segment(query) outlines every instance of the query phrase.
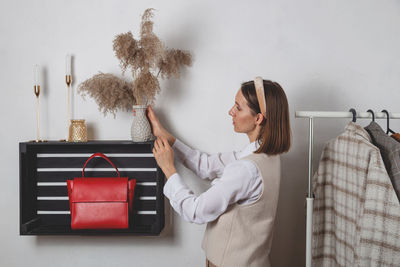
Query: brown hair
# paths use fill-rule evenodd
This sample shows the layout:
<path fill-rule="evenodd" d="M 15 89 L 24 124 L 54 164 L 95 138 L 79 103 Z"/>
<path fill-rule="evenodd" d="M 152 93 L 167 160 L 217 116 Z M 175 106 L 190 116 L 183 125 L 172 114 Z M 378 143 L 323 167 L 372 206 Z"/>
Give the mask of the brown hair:
<path fill-rule="evenodd" d="M 261 124 L 261 129 L 259 134 L 257 140 L 260 145 L 259 149 L 254 153 L 265 153 L 269 155 L 277 155 L 289 151 L 291 143 L 291 132 L 290 127 L 288 102 L 284 91 L 278 83 L 268 80 L 263 80 L 264 91 L 266 103 L 266 117 Z M 241 90 L 253 115 L 261 113 L 255 88 L 254 81 L 249 81 L 241 84 Z"/>

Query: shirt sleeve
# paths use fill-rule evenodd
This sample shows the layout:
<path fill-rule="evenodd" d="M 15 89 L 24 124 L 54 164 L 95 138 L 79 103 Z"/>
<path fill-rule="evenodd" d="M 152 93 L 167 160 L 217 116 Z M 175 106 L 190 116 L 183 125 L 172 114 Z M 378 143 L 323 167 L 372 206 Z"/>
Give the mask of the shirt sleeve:
<path fill-rule="evenodd" d="M 181 177 L 178 173 L 173 174 L 167 181 L 164 187 L 164 194 L 170 201 L 171 205 L 178 214 L 185 220 L 192 223 L 201 224 L 213 221 L 226 211 L 229 205 L 244 199 L 252 199 L 257 200 L 262 191 L 262 180 L 254 163 L 247 161 L 237 161 L 227 166 L 226 167 L 221 178 L 216 179 L 212 182 L 212 186 L 206 191 L 198 196 L 195 195 L 192 190 L 188 188 Z"/>
<path fill-rule="evenodd" d="M 176 156 L 183 164 L 187 168 L 194 172 L 198 176 L 203 179 L 207 179 L 211 180 L 222 175 L 223 172 L 226 165 L 230 163 L 239 159 L 239 152 L 232 152 L 209 154 L 193 149 L 188 146 L 179 140 L 177 138 L 172 147 L 174 150 Z"/>

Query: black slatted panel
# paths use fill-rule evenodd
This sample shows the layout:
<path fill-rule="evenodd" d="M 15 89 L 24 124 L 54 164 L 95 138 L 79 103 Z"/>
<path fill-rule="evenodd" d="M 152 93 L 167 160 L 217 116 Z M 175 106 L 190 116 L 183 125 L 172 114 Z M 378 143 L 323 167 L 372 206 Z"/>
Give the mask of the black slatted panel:
<path fill-rule="evenodd" d="M 37 186 L 37 193 L 36 195 L 40 197 L 45 196 L 45 197 L 58 196 L 68 196 L 67 188 L 66 184 L 65 186 Z M 135 189 L 135 197 L 140 196 L 156 196 L 156 186 L 145 186 L 137 185 Z"/>
<path fill-rule="evenodd" d="M 79 177 L 83 176 L 81 172 L 39 172 L 36 177 L 37 182 L 64 182 L 69 179 L 73 179 L 75 177 Z M 134 178 L 141 182 L 149 181 L 153 181 L 157 178 L 157 174 L 153 172 L 136 172 L 132 171 L 128 172 L 124 171 L 120 171 L 121 177 L 127 177 Z M 109 177 L 116 176 L 116 173 L 112 172 L 99 172 L 85 171 L 85 177 Z"/>
<path fill-rule="evenodd" d="M 162 189 L 164 184 L 164 177 L 151 153 L 153 142 L 141 143 L 134 143 L 127 141 L 102 141 L 84 143 L 63 143 L 59 142 L 39 143 L 20 143 L 20 194 L 21 234 L 75 234 L 130 233 L 144 235 L 158 235 L 164 226 L 164 201 Z M 75 177 L 82 177 L 81 170 L 88 157 L 95 152 L 100 152 L 106 154 L 119 170 L 121 177 L 127 177 L 131 179 L 136 179 L 137 183 L 135 190 L 134 204 L 129 229 L 116 231 L 112 230 L 96 232 L 92 230 L 70 231 L 70 215 L 65 213 L 69 212 L 69 205 L 66 181 Z M 85 168 L 93 170 L 85 171 L 85 177 L 114 177 L 118 174 L 108 162 L 100 158 L 93 158 Z M 106 168 L 107 170 L 97 170 Z"/>
<path fill-rule="evenodd" d="M 65 166 L 72 168 L 82 168 L 88 157 L 62 157 L 64 158 L 56 157 L 39 157 L 37 163 L 37 168 L 65 168 Z M 151 157 L 114 157 L 112 155 L 108 158 L 118 167 L 129 166 L 129 168 L 154 168 L 156 164 L 155 159 Z M 86 168 L 113 168 L 108 162 L 103 159 L 99 158 L 94 158 L 88 162 Z"/>
<path fill-rule="evenodd" d="M 63 211 L 69 211 L 69 204 L 68 200 L 37 200 L 37 208 L 38 210 L 47 211 L 52 211 L 56 210 Z M 138 210 L 139 208 L 143 210 L 150 211 L 156 211 L 156 201 L 154 200 L 140 200 L 139 198 L 135 197 L 133 210 Z"/>
<path fill-rule="evenodd" d="M 41 226 L 43 231 L 47 226 L 47 228 L 51 228 L 55 226 L 58 226 L 60 230 L 67 231 L 73 233 L 74 233 L 74 231 L 70 231 L 70 227 L 66 227 L 64 226 L 69 224 L 71 219 L 70 215 L 66 215 L 62 214 L 55 216 L 57 215 L 48 215 L 42 214 L 37 216 L 43 221 L 47 221 L 47 224 L 42 224 Z M 156 220 L 155 216 L 151 215 L 134 215 L 133 217 L 132 224 L 135 225 L 135 226 L 128 230 L 124 230 L 124 232 L 128 232 L 135 231 L 135 227 L 143 227 L 147 226 L 149 230 L 152 226 L 153 226 L 156 221 Z M 83 232 L 84 233 L 86 231 L 80 231 L 81 233 Z"/>

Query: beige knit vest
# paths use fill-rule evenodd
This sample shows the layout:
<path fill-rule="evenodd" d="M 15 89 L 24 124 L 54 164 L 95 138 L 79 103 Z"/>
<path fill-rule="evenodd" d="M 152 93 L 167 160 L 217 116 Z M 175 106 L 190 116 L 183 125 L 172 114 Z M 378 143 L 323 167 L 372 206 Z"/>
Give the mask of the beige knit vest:
<path fill-rule="evenodd" d="M 273 228 L 279 194 L 280 178 L 280 156 L 269 156 L 262 153 L 260 154 L 252 154 L 240 160 L 250 160 L 255 164 L 261 175 L 263 183 L 263 189 L 261 195 L 258 200 L 250 204 L 242 205 L 236 203 L 229 206 L 225 213 L 212 222 L 208 222 L 202 244 L 202 247 L 206 254 L 207 259 L 219 267 L 263 267 L 270 266 L 269 256 L 273 234 Z"/>

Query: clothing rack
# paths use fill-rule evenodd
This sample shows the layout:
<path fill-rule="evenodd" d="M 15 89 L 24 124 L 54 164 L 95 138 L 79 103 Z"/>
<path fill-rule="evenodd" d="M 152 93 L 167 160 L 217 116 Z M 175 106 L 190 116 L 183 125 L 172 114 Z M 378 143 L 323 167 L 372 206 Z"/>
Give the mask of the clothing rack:
<path fill-rule="evenodd" d="M 312 183 L 313 165 L 312 167 L 313 147 L 313 138 L 314 118 L 353 118 L 353 113 L 349 111 L 347 112 L 323 111 L 295 111 L 295 118 L 309 118 L 309 149 L 308 172 L 308 191 L 306 199 L 306 217 L 307 215 L 306 224 L 306 267 L 311 267 L 312 261 L 312 226 L 313 204 L 313 200 L 314 200 L 311 187 Z M 356 114 L 355 118 L 366 119 L 373 119 L 371 112 L 361 112 Z M 386 113 L 382 112 L 374 112 L 375 119 L 387 119 Z M 389 113 L 389 119 L 400 119 L 400 113 Z"/>

